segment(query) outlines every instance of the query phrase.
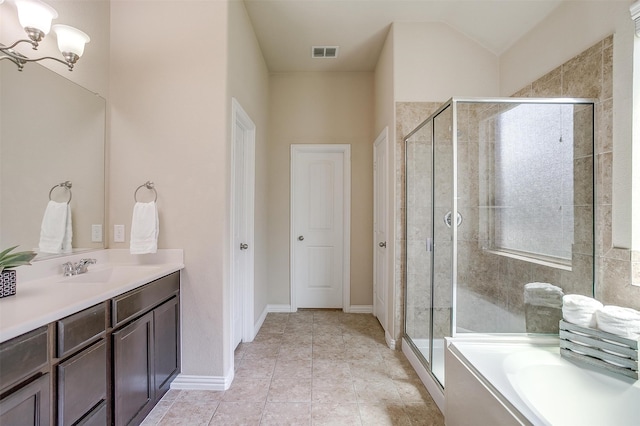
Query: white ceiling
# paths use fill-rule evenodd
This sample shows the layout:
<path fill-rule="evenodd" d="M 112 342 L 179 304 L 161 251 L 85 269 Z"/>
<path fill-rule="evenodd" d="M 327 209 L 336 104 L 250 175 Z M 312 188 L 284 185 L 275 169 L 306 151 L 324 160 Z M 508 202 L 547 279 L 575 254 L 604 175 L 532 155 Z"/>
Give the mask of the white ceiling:
<path fill-rule="evenodd" d="M 547 16 L 562 0 L 244 0 L 247 9 L 270 72 L 312 71 L 372 71 L 375 65 L 392 22 L 443 22 L 465 34 L 498 56 Z M 311 49 L 313 45 L 340 45 L 339 57 L 335 59 L 311 59 Z"/>

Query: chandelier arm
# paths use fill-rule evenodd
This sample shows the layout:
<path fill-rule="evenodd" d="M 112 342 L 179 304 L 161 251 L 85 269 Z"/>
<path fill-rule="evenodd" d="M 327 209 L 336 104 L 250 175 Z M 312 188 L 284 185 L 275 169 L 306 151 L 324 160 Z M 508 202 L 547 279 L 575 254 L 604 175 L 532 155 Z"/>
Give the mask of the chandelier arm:
<path fill-rule="evenodd" d="M 17 65 L 19 64 L 17 60 L 16 59 L 11 57 L 12 56 L 0 56 L 0 60 L 8 59 L 9 60 Z"/>
<path fill-rule="evenodd" d="M 37 62 L 46 59 L 50 59 L 56 61 L 65 65 L 71 70 L 73 69 L 73 64 L 69 62 L 53 57 L 48 56 L 37 58 L 32 59 L 25 56 L 16 52 L 13 52 L 6 50 L 7 48 L 0 49 L 4 53 L 9 57 L 13 59 L 13 62 L 21 68 L 21 66 L 17 63 L 33 62 Z"/>
<path fill-rule="evenodd" d="M 32 45 L 35 51 L 36 49 L 37 51 L 38 44 L 29 39 L 21 39 L 9 46 L 4 46 L 0 43 L 0 49 L 1 51 L 5 51 L 8 49 L 12 49 L 21 43 L 28 43 Z"/>

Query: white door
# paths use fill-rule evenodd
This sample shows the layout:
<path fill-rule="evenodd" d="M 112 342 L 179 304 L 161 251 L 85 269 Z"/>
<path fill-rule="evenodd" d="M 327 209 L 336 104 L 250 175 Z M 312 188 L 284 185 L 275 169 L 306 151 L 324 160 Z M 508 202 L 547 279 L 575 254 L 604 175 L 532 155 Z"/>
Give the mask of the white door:
<path fill-rule="evenodd" d="M 299 308 L 349 308 L 349 221 L 350 201 L 350 145 L 292 145 L 291 198 L 291 222 L 292 310 Z"/>
<path fill-rule="evenodd" d="M 386 331 L 387 326 L 386 322 L 387 310 L 387 275 L 388 255 L 387 244 L 388 246 L 387 235 L 388 217 L 387 213 L 388 205 L 388 188 L 387 181 L 388 159 L 388 130 L 386 127 L 374 143 L 374 257 L 374 314 Z"/>
<path fill-rule="evenodd" d="M 232 272 L 231 277 L 232 299 L 231 308 L 232 322 L 232 346 L 234 350 L 242 340 L 247 341 L 253 341 L 253 279 L 254 264 L 253 235 L 253 218 L 255 183 L 255 126 L 248 116 L 234 98 L 232 104 L 232 174 L 231 191 L 232 205 L 231 217 L 232 225 L 231 252 Z"/>

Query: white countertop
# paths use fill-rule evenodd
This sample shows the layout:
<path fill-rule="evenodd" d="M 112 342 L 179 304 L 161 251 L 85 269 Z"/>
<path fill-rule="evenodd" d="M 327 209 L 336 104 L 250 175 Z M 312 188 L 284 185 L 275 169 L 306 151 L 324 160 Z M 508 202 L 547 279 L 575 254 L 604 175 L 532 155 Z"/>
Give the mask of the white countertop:
<path fill-rule="evenodd" d="M 183 251 L 179 249 L 159 250 L 157 254 L 141 255 L 130 255 L 128 250 L 100 250 L 36 262 L 31 266 L 17 268 L 17 290 L 16 295 L 0 299 L 0 343 L 124 293 L 152 281 L 184 268 Z M 97 260 L 97 264 L 89 266 L 87 273 L 71 277 L 63 277 L 61 265 L 67 261 L 76 262 L 82 258 L 92 258 Z"/>

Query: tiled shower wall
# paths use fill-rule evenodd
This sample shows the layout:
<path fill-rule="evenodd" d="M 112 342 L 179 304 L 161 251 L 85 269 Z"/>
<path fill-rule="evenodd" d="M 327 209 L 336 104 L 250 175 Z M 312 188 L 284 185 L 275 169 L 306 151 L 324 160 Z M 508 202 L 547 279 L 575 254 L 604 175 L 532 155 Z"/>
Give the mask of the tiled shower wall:
<path fill-rule="evenodd" d="M 597 100 L 595 121 L 596 187 L 596 297 L 606 304 L 615 304 L 640 309 L 640 287 L 630 285 L 633 279 L 640 282 L 640 253 L 612 247 L 611 226 L 612 186 L 612 116 L 613 94 L 612 69 L 613 37 L 611 36 L 593 46 L 514 94 L 517 97 L 569 97 L 592 98 Z M 397 192 L 396 208 L 399 213 L 396 225 L 396 271 L 395 276 L 398 298 L 395 302 L 396 320 L 403 324 L 404 278 L 404 145 L 403 138 L 439 107 L 440 103 L 396 103 L 396 156 Z M 528 282 L 532 280 L 562 283 L 562 271 L 541 267 L 537 265 L 519 266 L 512 262 L 503 261 L 490 266 L 500 272 L 490 280 L 475 280 L 476 291 L 488 298 L 496 298 L 496 303 L 507 307 L 519 315 L 522 311 L 522 292 L 520 287 L 505 293 L 500 285 L 492 286 L 490 282 Z M 566 292 L 576 291 L 575 285 L 570 285 Z M 475 264 L 486 271 L 488 265 Z M 635 268 L 632 274 L 632 254 Z"/>

